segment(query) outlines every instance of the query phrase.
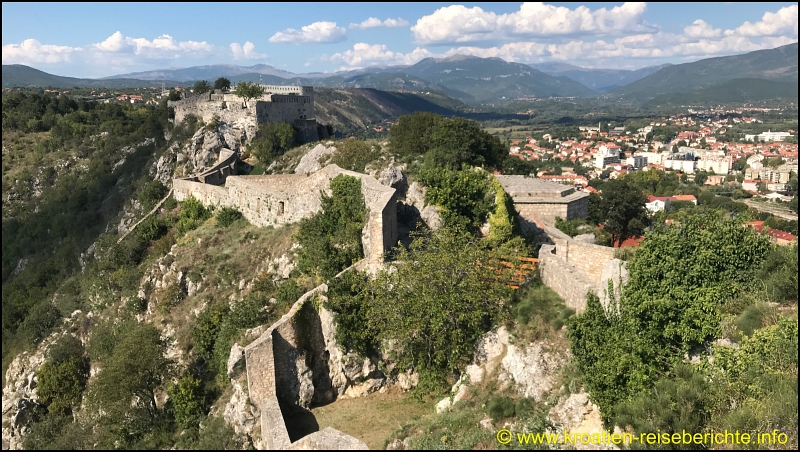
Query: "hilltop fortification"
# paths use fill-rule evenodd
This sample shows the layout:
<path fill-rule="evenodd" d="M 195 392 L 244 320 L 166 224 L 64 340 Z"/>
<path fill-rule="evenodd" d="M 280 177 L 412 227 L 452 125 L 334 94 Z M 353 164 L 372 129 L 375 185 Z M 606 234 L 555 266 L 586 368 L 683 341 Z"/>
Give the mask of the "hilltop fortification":
<path fill-rule="evenodd" d="M 321 137 L 315 117 L 314 96 L 313 87 L 299 86 L 260 85 L 265 93 L 260 97 L 246 101 L 233 93 L 217 90 L 213 92 L 189 97 L 176 101 L 168 101 L 168 106 L 174 110 L 174 122 L 179 123 L 191 114 L 203 119 L 207 124 L 215 118 L 230 124 L 243 123 L 247 126 L 255 127 L 259 124 L 268 123 L 288 123 L 298 131 L 299 139 L 304 142 L 317 141 Z"/>

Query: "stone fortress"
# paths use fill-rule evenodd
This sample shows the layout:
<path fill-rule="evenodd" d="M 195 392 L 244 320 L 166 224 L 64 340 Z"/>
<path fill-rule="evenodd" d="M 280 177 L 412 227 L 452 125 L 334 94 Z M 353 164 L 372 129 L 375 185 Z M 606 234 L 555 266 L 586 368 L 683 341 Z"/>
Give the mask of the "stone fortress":
<path fill-rule="evenodd" d="M 287 314 L 246 347 L 232 349 L 229 363 L 245 360 L 249 399 L 260 417 L 260 447 L 273 449 L 361 449 L 367 446 L 359 440 L 329 427 L 307 434 L 296 431 L 297 416 L 308 414 L 312 404 L 330 403 L 354 385 L 380 387 L 397 378 L 367 367 L 336 343 L 333 316 L 320 304 L 327 294 L 327 284 L 322 284 L 300 297 Z M 178 201 L 193 196 L 207 206 L 234 207 L 256 226 L 278 226 L 297 222 L 321 210 L 320 192 L 330 193 L 330 180 L 341 174 L 360 178 L 368 214 L 362 237 L 365 258 L 352 267 L 360 271 L 383 263 L 386 252 L 398 244 L 397 191 L 368 175 L 344 170 L 333 164 L 310 173 L 246 176 L 235 175 L 239 153 L 223 148 L 216 164 L 195 176 L 173 180 L 173 194 Z M 588 194 L 560 184 L 529 177 L 498 175 L 498 180 L 515 204 L 523 232 L 534 235 L 541 244 L 539 263 L 541 279 L 565 300 L 567 305 L 579 312 L 586 308 L 586 292 L 593 291 L 602 297 L 610 279 L 616 283 L 624 278 L 624 267 L 614 256 L 614 249 L 572 239 L 554 227 L 556 216 L 564 219 L 585 218 L 588 213 Z M 313 120 L 313 100 L 307 87 L 272 87 L 275 91 L 245 105 L 239 97 L 219 93 L 170 103 L 175 109 L 176 122 L 191 112 L 210 122 L 216 115 L 221 121 L 255 120 L 259 122 L 292 119 L 295 123 Z M 285 105 L 297 106 L 293 111 Z"/>
<path fill-rule="evenodd" d="M 215 117 L 224 122 L 231 124 L 243 121 L 252 126 L 265 123 L 288 123 L 298 131 L 299 139 L 305 142 L 317 141 L 326 134 L 316 122 L 313 87 L 307 86 L 262 85 L 258 85 L 265 91 L 261 97 L 246 101 L 240 97 L 230 92 L 217 90 L 213 92 L 189 97 L 176 101 L 168 101 L 168 106 L 174 110 L 174 121 L 179 124 L 190 114 L 197 116 L 207 123 L 211 122 Z"/>

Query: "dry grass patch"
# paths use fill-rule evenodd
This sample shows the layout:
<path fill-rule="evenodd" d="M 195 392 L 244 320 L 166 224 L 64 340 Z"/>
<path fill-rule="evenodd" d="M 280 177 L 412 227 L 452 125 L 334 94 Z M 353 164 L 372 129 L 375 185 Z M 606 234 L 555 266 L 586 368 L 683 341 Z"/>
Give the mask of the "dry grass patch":
<path fill-rule="evenodd" d="M 330 426 L 364 441 L 370 449 L 384 449 L 388 439 L 393 433 L 405 425 L 433 412 L 435 401 L 419 402 L 411 398 L 409 394 L 395 390 L 391 390 L 386 393 L 374 393 L 364 397 L 354 398 L 341 398 L 333 403 L 328 405 L 311 409 L 321 429 Z"/>

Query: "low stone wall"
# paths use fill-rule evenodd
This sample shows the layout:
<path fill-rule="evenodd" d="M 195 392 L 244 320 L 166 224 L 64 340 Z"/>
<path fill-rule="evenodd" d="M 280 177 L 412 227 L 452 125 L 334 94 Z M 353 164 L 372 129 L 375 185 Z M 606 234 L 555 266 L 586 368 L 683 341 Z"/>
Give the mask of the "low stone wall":
<path fill-rule="evenodd" d="M 190 179 L 176 179 L 173 184 L 176 199 L 181 200 L 193 195 L 205 205 L 237 207 L 248 221 L 257 226 L 275 226 L 294 223 L 311 216 L 321 209 L 320 191 L 330 194 L 330 180 L 341 174 L 359 178 L 362 183 L 362 192 L 368 212 L 368 216 L 362 239 L 365 256 L 373 262 L 382 262 L 384 254 L 396 245 L 398 236 L 396 210 L 395 189 L 380 184 L 376 179 L 360 173 L 344 170 L 335 165 L 329 165 L 310 175 L 300 174 L 253 176 L 230 176 L 225 179 L 226 187 L 219 187 L 209 184 L 202 184 L 197 177 Z"/>
<path fill-rule="evenodd" d="M 586 307 L 586 297 L 589 291 L 597 293 L 597 283 L 588 278 L 585 273 L 571 265 L 555 254 L 556 246 L 550 245 L 543 245 L 539 252 L 539 269 L 542 282 L 556 292 L 564 301 L 566 305 L 577 312 L 582 312 Z"/>
<path fill-rule="evenodd" d="M 624 263 L 614 257 L 614 248 L 576 241 L 553 226 L 542 223 L 544 233 L 548 236 L 550 244 L 543 244 L 539 251 L 539 268 L 541 281 L 556 292 L 565 302 L 567 306 L 579 312 L 585 310 L 587 293 L 591 291 L 599 296 L 604 305 L 608 304 L 609 296 L 619 297 L 619 286 L 628 280 Z M 609 280 L 614 281 L 615 289 L 613 294 L 607 294 Z"/>
<path fill-rule="evenodd" d="M 566 262 L 571 265 L 580 270 L 590 279 L 596 283 L 600 282 L 604 266 L 610 261 L 614 259 L 614 248 L 580 242 L 569 238 L 565 239 L 553 238 L 556 248 L 556 254 Z"/>
<path fill-rule="evenodd" d="M 362 441 L 329 427 L 310 434 L 292 443 L 286 417 L 305 412 L 314 404 L 331 403 L 336 397 L 330 377 L 329 359 L 333 356 L 340 356 L 339 350 L 328 350 L 329 344 L 323 333 L 321 314 L 330 315 L 318 304 L 326 299 L 327 285 L 322 284 L 301 296 L 290 311 L 244 349 L 249 398 L 261 413 L 262 446 L 269 449 L 368 449 Z M 367 260 L 362 260 L 350 268 L 361 268 Z"/>

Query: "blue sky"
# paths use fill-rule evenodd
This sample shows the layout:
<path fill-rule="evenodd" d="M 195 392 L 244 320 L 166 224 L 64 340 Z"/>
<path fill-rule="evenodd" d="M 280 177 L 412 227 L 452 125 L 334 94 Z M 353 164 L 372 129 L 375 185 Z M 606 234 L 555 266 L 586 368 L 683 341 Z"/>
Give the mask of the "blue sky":
<path fill-rule="evenodd" d="M 326 3 L 320 4 L 152 3 L 148 4 L 88 3 L 2 3 L 2 64 L 25 64 L 54 74 L 81 77 L 98 77 L 163 68 L 215 64 L 267 64 L 295 73 L 326 72 L 370 66 L 413 64 L 424 58 L 466 54 L 526 63 L 556 61 L 591 67 L 635 69 L 655 64 L 683 62 L 779 46 L 798 41 L 798 3 L 745 3 Z"/>

